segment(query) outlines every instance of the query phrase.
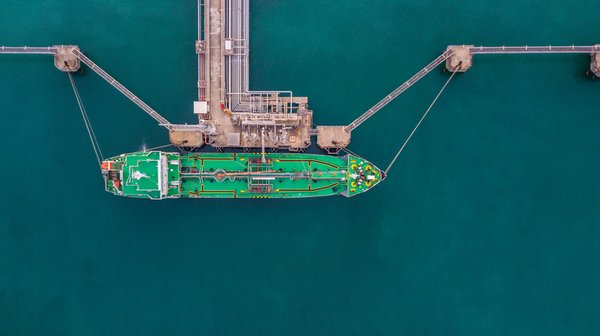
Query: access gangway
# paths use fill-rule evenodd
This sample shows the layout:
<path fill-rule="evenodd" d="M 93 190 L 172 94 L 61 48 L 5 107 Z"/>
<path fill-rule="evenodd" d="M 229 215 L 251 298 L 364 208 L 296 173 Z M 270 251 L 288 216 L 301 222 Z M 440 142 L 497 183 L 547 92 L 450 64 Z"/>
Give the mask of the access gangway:
<path fill-rule="evenodd" d="M 159 125 L 164 127 L 171 131 L 176 127 L 133 93 L 91 60 L 90 58 L 85 55 L 75 46 L 71 51 L 73 55 L 112 86 L 125 96 L 140 108 L 157 121 Z M 25 46 L 21 47 L 12 47 L 0 46 L 0 54 L 18 54 L 41 55 L 56 55 L 60 48 L 60 46 L 41 47 L 29 47 Z"/>
<path fill-rule="evenodd" d="M 74 49 L 73 53 L 78 59 L 107 82 L 130 100 L 154 119 L 159 123 L 159 125 L 164 127 L 171 131 L 175 128 L 171 123 L 134 94 L 114 78 L 96 64 L 78 49 Z"/>
<path fill-rule="evenodd" d="M 0 54 L 24 54 L 39 55 L 41 54 L 52 55 L 56 54 L 57 47 L 29 47 L 25 46 L 21 47 L 12 47 L 0 46 Z"/>
<path fill-rule="evenodd" d="M 470 55 L 481 54 L 562 54 L 589 54 L 600 53 L 600 45 L 584 46 L 576 46 L 574 45 L 568 46 L 498 46 L 489 47 L 483 46 L 465 46 L 462 47 L 468 49 Z M 425 76 L 437 67 L 454 55 L 453 49 L 449 47 L 446 51 L 387 96 L 356 119 L 352 123 L 345 127 L 345 130 L 350 133 L 372 116 L 381 110 Z"/>
<path fill-rule="evenodd" d="M 420 71 L 413 76 L 379 102 L 364 113 L 345 128 L 345 130 L 349 133 L 358 127 L 368 119 L 382 109 L 424 77 L 454 54 L 452 50 L 447 50 L 435 59 Z"/>
<path fill-rule="evenodd" d="M 588 54 L 600 52 L 600 45 L 588 46 L 577 46 L 571 45 L 573 46 L 506 46 L 486 47 L 482 46 L 474 47 L 469 47 L 471 54 L 578 54 L 576 53 Z"/>

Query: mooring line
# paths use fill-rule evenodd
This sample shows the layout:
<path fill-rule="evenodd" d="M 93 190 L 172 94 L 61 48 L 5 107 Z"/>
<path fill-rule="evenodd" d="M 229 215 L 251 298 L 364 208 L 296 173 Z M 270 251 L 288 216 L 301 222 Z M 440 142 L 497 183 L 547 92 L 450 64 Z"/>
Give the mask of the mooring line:
<path fill-rule="evenodd" d="M 457 71 L 461 64 L 459 64 L 455 69 L 450 77 L 446 82 L 428 108 L 403 144 L 402 146 L 386 169 L 385 174 L 387 175 L 390 170 L 409 142 L 415 133 L 429 113 L 435 105 L 439 98 L 455 75 Z"/>
<path fill-rule="evenodd" d="M 342 148 L 341 150 L 347 153 L 348 154 L 352 155 L 356 157 L 361 157 L 347 148 Z"/>
<path fill-rule="evenodd" d="M 172 144 L 167 144 L 165 145 L 159 146 L 148 149 L 144 149 L 144 151 L 148 152 L 153 151 L 160 149 L 162 149 L 170 147 L 174 147 L 174 145 Z"/>
<path fill-rule="evenodd" d="M 103 160 L 103 155 L 94 131 L 86 111 L 80 96 L 79 92 L 74 81 L 71 73 L 67 72 L 68 77 L 72 87 L 85 125 L 98 163 L 99 168 Z"/>

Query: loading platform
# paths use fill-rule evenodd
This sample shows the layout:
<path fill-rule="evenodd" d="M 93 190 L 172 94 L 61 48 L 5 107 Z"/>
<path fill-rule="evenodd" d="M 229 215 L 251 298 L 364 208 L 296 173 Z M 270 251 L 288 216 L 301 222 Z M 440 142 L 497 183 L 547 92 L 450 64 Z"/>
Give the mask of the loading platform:
<path fill-rule="evenodd" d="M 194 104 L 194 112 L 198 118 L 198 124 L 184 125 L 171 123 L 90 59 L 75 45 L 42 47 L 0 47 L 0 54 L 42 54 L 53 55 L 55 66 L 63 72 L 77 72 L 83 63 L 125 96 L 163 127 L 169 131 L 171 143 L 177 147 L 189 149 L 210 145 L 218 149 L 231 148 L 242 148 L 248 151 L 252 148 L 281 149 L 300 152 L 311 145 L 315 136 L 317 145 L 330 153 L 336 153 L 350 145 L 352 134 L 357 128 L 430 73 L 444 63 L 451 73 L 467 71 L 473 66 L 473 55 L 506 54 L 586 54 L 591 56 L 589 74 L 600 78 L 600 45 L 580 46 L 495 46 L 451 45 L 441 54 L 349 124 L 344 126 L 314 126 L 308 98 L 295 96 L 292 91 L 250 91 L 249 76 L 250 33 L 249 28 L 249 0 L 198 0 L 198 34 L 195 47 L 198 58 L 198 97 Z"/>
<path fill-rule="evenodd" d="M 466 72 L 472 65 L 472 61 L 473 55 L 479 54 L 483 55 L 488 54 L 587 54 L 591 55 L 592 61 L 592 68 L 600 69 L 598 65 L 597 56 L 600 52 L 600 45 L 584 46 L 511 46 L 491 47 L 462 45 L 460 46 L 449 46 L 445 52 L 444 52 L 412 77 L 356 119 L 346 127 L 346 132 L 351 132 L 390 103 L 441 64 L 446 62 L 446 69 L 452 72 Z M 596 76 L 600 77 L 600 71 L 595 71 Z"/>

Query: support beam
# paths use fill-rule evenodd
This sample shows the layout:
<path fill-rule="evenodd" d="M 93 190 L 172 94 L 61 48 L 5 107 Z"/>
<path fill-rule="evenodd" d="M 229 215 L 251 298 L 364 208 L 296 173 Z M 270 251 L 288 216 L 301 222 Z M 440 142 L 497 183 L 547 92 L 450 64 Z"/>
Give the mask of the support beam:
<path fill-rule="evenodd" d="M 464 45 L 462 46 L 449 46 L 447 49 L 452 51 L 453 55 L 447 59 L 446 64 L 446 70 L 453 72 L 465 72 L 472 67 L 472 57 L 471 48 L 475 47 L 470 45 Z"/>
<path fill-rule="evenodd" d="M 424 77 L 454 54 L 452 50 L 447 50 L 439 56 L 417 73 L 378 103 L 368 110 L 346 127 L 347 133 L 350 133 L 368 119 L 382 109 Z"/>
<path fill-rule="evenodd" d="M 317 145 L 321 148 L 325 150 L 330 153 L 338 153 L 342 149 L 347 147 L 350 145 L 351 137 L 351 133 L 347 131 L 345 126 L 318 126 L 316 130 L 317 136 Z"/>
<path fill-rule="evenodd" d="M 73 53 L 81 62 L 85 64 L 93 71 L 130 100 L 154 119 L 158 122 L 159 125 L 164 127 L 171 131 L 173 130 L 173 125 L 166 119 L 135 95 L 118 81 L 97 65 L 86 56 L 78 49 L 74 49 Z"/>
<path fill-rule="evenodd" d="M 57 68 L 64 72 L 73 72 L 80 70 L 80 63 L 84 63 L 92 70 L 144 111 L 159 123 L 159 125 L 164 127 L 171 131 L 175 128 L 172 124 L 120 83 L 92 61 L 80 51 L 79 47 L 74 45 L 68 45 L 66 46 L 36 47 L 8 47 L 4 46 L 0 47 L 0 54 L 14 54 L 37 55 L 41 54 L 46 55 L 55 55 L 54 63 Z"/>
<path fill-rule="evenodd" d="M 0 46 L 0 54 L 39 54 L 54 55 L 56 52 L 56 47 L 30 47 L 26 46 L 22 47 L 16 47 Z"/>
<path fill-rule="evenodd" d="M 490 47 L 480 46 L 471 48 L 471 53 L 474 54 L 590 54 L 594 52 L 600 52 L 600 45 L 584 46 L 578 46 L 572 45 L 570 46 L 494 46 Z"/>
<path fill-rule="evenodd" d="M 596 55 L 600 52 L 600 45 L 584 46 L 495 46 L 492 47 L 467 45 L 459 46 L 452 45 L 447 48 L 454 51 L 454 55 L 446 61 L 446 69 L 452 72 L 465 72 L 471 68 L 473 55 L 478 54 L 483 55 L 530 54 L 590 54 L 592 58 L 591 70 L 597 77 L 600 73 L 600 69 L 595 71 L 596 67 L 594 63 L 597 59 Z M 452 70 L 456 68 L 457 66 L 459 70 Z M 462 61 L 462 65 L 458 66 Z"/>
<path fill-rule="evenodd" d="M 184 147 L 189 148 L 201 148 L 204 144 L 204 136 L 202 132 L 198 130 L 193 130 L 179 129 L 176 127 L 175 129 L 169 132 L 170 142 L 175 146 L 180 148 Z"/>
<path fill-rule="evenodd" d="M 80 60 L 77 57 L 73 51 L 80 49 L 76 46 L 55 46 L 54 64 L 57 69 L 64 72 L 76 72 L 80 70 L 81 64 Z"/>
<path fill-rule="evenodd" d="M 0 47 L 0 54 L 27 55 L 54 55 L 54 64 L 59 71 L 68 72 L 77 72 L 80 68 L 80 60 L 73 54 L 73 50 L 78 49 L 79 46 L 69 45 L 67 46 L 34 47 L 22 46 L 24 47 L 10 47 L 4 46 Z"/>
<path fill-rule="evenodd" d="M 447 69 L 452 72 L 466 72 L 472 65 L 472 56 L 476 54 L 590 54 L 592 57 L 591 70 L 596 77 L 600 77 L 600 45 L 584 46 L 512 46 L 489 47 L 466 45 L 459 46 L 455 45 L 450 45 L 445 52 L 374 106 L 359 117 L 346 127 L 346 131 L 350 133 L 372 116 L 381 110 L 418 81 L 424 77 L 432 70 L 445 61 Z"/>
<path fill-rule="evenodd" d="M 590 69 L 596 78 L 600 78 L 600 45 L 596 45 L 595 47 L 596 47 L 598 51 L 594 51 L 591 55 L 591 62 Z"/>

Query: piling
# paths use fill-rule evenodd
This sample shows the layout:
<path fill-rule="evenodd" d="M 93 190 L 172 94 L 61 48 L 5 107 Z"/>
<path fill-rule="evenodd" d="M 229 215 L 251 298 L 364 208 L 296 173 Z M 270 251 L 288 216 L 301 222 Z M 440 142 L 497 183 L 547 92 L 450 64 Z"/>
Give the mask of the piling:
<path fill-rule="evenodd" d="M 54 63 L 55 67 L 64 72 L 75 72 L 79 71 L 81 67 L 81 63 L 79 59 L 74 52 L 75 50 L 79 51 L 79 48 L 76 46 L 55 46 L 56 52 L 54 58 Z"/>
<path fill-rule="evenodd" d="M 590 69 L 592 73 L 596 78 L 600 78 L 600 51 L 596 51 L 598 52 L 593 52 L 591 55 L 591 62 Z M 600 50 L 600 45 L 596 45 L 597 49 Z"/>
<path fill-rule="evenodd" d="M 470 69 L 472 65 L 472 57 L 471 48 L 475 46 L 471 45 L 462 45 L 460 46 L 452 45 L 447 48 L 454 53 L 446 61 L 446 69 L 451 72 L 459 72 L 463 73 Z"/>

